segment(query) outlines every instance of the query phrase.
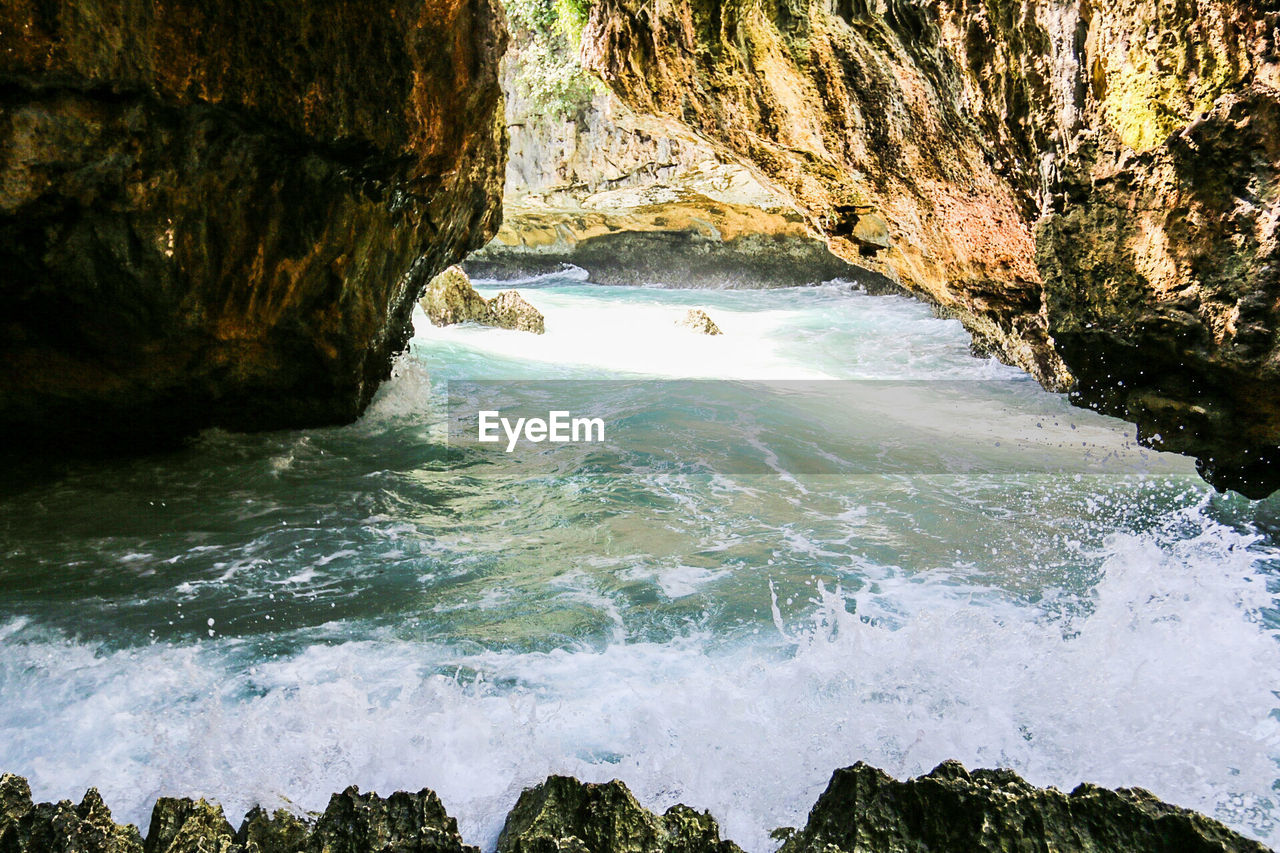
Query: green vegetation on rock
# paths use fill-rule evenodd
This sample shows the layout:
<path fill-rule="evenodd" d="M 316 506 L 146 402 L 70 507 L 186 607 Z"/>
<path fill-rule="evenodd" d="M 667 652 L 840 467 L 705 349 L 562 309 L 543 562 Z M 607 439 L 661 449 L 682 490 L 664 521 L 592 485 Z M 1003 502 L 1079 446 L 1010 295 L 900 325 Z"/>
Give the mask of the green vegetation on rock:
<path fill-rule="evenodd" d="M 578 58 L 582 32 L 590 12 L 592 0 L 503 0 L 514 41 L 508 61 L 518 61 L 518 69 L 513 81 L 514 94 L 528 101 L 533 110 L 560 119 L 574 117 L 587 108 L 599 86 L 583 68 Z"/>

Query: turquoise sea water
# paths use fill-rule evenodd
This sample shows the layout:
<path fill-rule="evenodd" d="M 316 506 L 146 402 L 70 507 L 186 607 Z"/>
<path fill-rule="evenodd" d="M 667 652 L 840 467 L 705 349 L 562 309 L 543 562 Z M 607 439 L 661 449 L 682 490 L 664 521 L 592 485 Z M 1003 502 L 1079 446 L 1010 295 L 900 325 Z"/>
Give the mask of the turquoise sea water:
<path fill-rule="evenodd" d="M 1274 845 L 1280 732 L 1278 504 L 1213 494 L 1185 459 L 1136 448 L 1130 425 L 1071 407 L 1015 370 L 970 355 L 964 330 L 907 298 L 863 295 L 842 284 L 762 292 L 600 287 L 566 274 L 516 284 L 548 320 L 545 336 L 467 326 L 435 329 L 419 314 L 413 346 L 364 418 L 350 427 L 255 435 L 205 433 L 185 452 L 144 460 L 69 464 L 56 477 L 10 485 L 0 501 L 0 769 L 29 776 L 37 798 L 76 797 L 95 784 L 120 818 L 143 823 L 157 795 L 205 795 L 222 801 L 234 823 L 255 802 L 317 810 L 339 789 L 435 788 L 471 842 L 490 846 L 521 788 L 555 772 L 626 781 L 652 809 L 681 801 L 712 812 L 750 853 L 771 851 L 770 829 L 799 823 L 835 768 L 863 759 L 901 777 L 927 771 L 944 759 L 1012 767 L 1037 784 L 1143 785 L 1169 801 L 1202 810 Z M 767 425 L 745 447 L 764 467 L 653 465 L 657 448 L 619 445 L 602 467 L 558 455 L 476 457 L 446 442 L 446 381 L 480 379 L 805 381 L 832 388 L 907 388 L 899 397 L 761 397 L 750 416 Z M 678 457 L 688 408 L 646 404 L 646 426 Z M 690 306 L 707 309 L 725 335 L 700 337 L 673 324 Z M 706 408 L 741 403 L 723 386 L 706 382 Z"/>

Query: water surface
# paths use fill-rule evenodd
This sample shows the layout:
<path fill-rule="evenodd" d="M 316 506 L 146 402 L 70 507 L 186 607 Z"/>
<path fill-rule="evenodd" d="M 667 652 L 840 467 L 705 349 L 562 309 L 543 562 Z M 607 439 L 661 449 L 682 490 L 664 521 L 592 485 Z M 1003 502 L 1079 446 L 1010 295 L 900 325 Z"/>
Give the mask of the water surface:
<path fill-rule="evenodd" d="M 0 504 L 0 768 L 29 776 L 37 798 L 76 797 L 95 784 L 120 818 L 143 823 L 157 795 L 205 795 L 222 801 L 234 823 L 255 802 L 314 810 L 349 783 L 372 790 L 435 788 L 471 842 L 490 847 L 520 789 L 554 772 L 626 781 L 649 808 L 681 801 L 712 812 L 747 851 L 766 853 L 772 827 L 799 824 L 835 768 L 863 759 L 901 777 L 925 772 L 944 759 L 1012 767 L 1037 784 L 1139 785 L 1275 844 L 1280 648 L 1276 643 L 1277 504 L 1213 494 L 1185 459 L 1136 448 L 1130 425 L 1073 408 L 1011 368 L 971 356 L 963 329 L 905 298 L 861 294 L 844 285 L 769 291 L 705 291 L 600 287 L 567 275 L 518 283 L 547 319 L 545 336 L 467 326 L 436 330 L 419 314 L 413 346 L 366 416 L 351 427 L 244 436 L 210 431 L 182 453 L 142 460 L 68 465 L 54 477 L 9 488 Z M 906 382 L 914 391 L 873 417 L 865 407 L 760 404 L 768 429 L 749 451 L 772 461 L 766 470 L 652 464 L 652 448 L 620 447 L 608 467 L 565 463 L 562 456 L 473 457 L 446 442 L 446 381 L 476 378 L 590 380 L 693 379 Z M 673 325 L 688 307 L 704 307 L 726 334 L 702 338 Z M 983 465 L 955 466 L 947 452 L 961 444 L 986 449 Z M 680 439 L 680 424 L 659 407 L 647 425 Z M 896 464 L 877 465 L 888 443 Z"/>

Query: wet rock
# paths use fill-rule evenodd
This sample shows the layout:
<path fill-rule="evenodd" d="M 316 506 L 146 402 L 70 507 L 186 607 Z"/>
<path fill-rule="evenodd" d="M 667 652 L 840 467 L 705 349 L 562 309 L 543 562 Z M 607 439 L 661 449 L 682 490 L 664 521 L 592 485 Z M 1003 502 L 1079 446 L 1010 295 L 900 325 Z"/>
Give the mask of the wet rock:
<path fill-rule="evenodd" d="M 676 323 L 680 326 L 689 329 L 697 333 L 712 336 L 721 335 L 722 331 L 702 309 L 689 309 L 685 316 Z"/>
<path fill-rule="evenodd" d="M 7 774 L 0 778 L 0 851 L 7 853 L 43 853 L 55 851 L 59 853 L 143 853 L 143 843 L 136 827 L 116 824 L 96 789 L 90 789 L 77 807 L 68 801 L 33 805 L 29 786 L 24 778 Z"/>
<path fill-rule="evenodd" d="M 0 344 L 0 446 L 148 450 L 209 426 L 246 430 L 347 422 L 358 416 L 408 340 L 413 302 L 432 276 L 486 241 L 498 227 L 505 141 L 497 69 L 505 44 L 503 14 L 496 0 L 351 0 L 339 3 L 261 3 L 250 0 L 53 0 L 0 5 Z"/>
<path fill-rule="evenodd" d="M 660 817 L 642 807 L 624 784 L 618 780 L 602 784 L 583 783 L 571 777 L 553 776 L 540 785 L 524 791 L 507 819 L 498 841 L 498 853 L 668 853 L 742 853 L 734 842 L 720 840 L 718 823 L 707 813 L 699 813 L 683 805 L 674 806 Z"/>
<path fill-rule="evenodd" d="M 297 853 L 306 849 L 312 830 L 312 825 L 287 811 L 280 809 L 269 815 L 262 807 L 255 807 L 246 816 L 237 835 L 237 842 L 245 853 Z"/>
<path fill-rule="evenodd" d="M 428 286 L 419 303 L 432 323 L 438 327 L 465 322 L 483 322 L 488 312 L 488 305 L 485 299 L 475 291 L 467 274 L 459 266 L 452 266 L 435 277 Z"/>
<path fill-rule="evenodd" d="M 540 334 L 545 333 L 545 320 L 542 314 L 514 290 L 502 292 L 489 301 L 475 291 L 466 273 L 455 265 L 434 278 L 419 303 L 435 326 L 444 326 L 465 322 L 475 322 L 485 325 Z"/>
<path fill-rule="evenodd" d="M 454 818 L 450 817 L 434 792 L 425 789 L 417 793 L 397 792 L 384 799 L 373 793 L 362 794 L 353 786 L 331 798 L 327 808 L 317 821 L 307 847 L 308 853 L 480 853 L 478 848 L 463 844 Z"/>
<path fill-rule="evenodd" d="M 210 803 L 203 799 L 196 801 L 184 798 L 159 798 L 154 806 L 145 844 L 145 853 L 228 853 L 236 848 L 235 831 L 224 815 L 220 805 Z"/>
<path fill-rule="evenodd" d="M 784 843 L 778 853 L 917 853 L 925 850 L 976 853 L 1018 850 L 1043 850 L 1109 853 L 1122 850 L 1131 853 L 1202 853 L 1229 851 L 1264 853 L 1267 848 L 1202 815 L 1165 804 L 1141 789 L 1109 790 L 1085 784 L 1068 793 L 1033 787 L 1009 770 L 980 770 L 969 774 L 958 762 L 946 762 L 927 775 L 900 783 L 879 770 L 861 763 L 835 772 L 828 787 L 809 814 L 807 825 Z"/>
<path fill-rule="evenodd" d="M 544 316 L 514 290 L 502 291 L 488 303 L 488 316 L 485 322 L 501 328 L 531 332 L 535 334 L 543 334 L 545 330 Z"/>

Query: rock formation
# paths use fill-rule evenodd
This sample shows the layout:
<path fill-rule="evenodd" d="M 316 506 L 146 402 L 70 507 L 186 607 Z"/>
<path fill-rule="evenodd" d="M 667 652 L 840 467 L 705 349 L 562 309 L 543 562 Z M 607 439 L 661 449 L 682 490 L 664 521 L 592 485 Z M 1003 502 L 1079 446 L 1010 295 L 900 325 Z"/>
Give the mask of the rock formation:
<path fill-rule="evenodd" d="M 801 830 L 781 830 L 774 835 L 787 838 L 778 853 L 1001 853 L 1012 850 L 1052 850 L 1064 853 L 1266 853 L 1266 848 L 1201 815 L 1166 804 L 1141 789 L 1110 790 L 1084 784 L 1069 793 L 1033 787 L 1010 771 L 967 771 L 956 762 L 946 762 L 927 775 L 901 783 L 864 763 L 836 771 Z M 219 806 L 198 800 L 163 798 L 156 803 L 145 843 L 133 826 L 117 826 L 95 790 L 88 791 L 82 804 L 33 805 L 26 780 L 7 774 L 0 778 L 0 850 L 10 853 L 480 853 L 462 842 L 455 822 L 433 791 L 399 792 L 385 798 L 353 788 L 332 796 L 324 813 L 306 818 L 255 808 L 234 832 Z M 623 783 L 588 784 L 569 777 L 555 776 L 521 794 L 499 836 L 496 853 L 742 853 L 736 843 L 721 839 L 719 825 L 711 815 L 677 804 L 659 816 L 642 807 Z"/>
<path fill-rule="evenodd" d="M 835 772 L 827 788 L 809 814 L 807 825 L 785 841 L 778 853 L 914 853 L 918 851 L 978 851 L 1043 850 L 1100 853 L 1115 851 L 1160 851 L 1164 853 L 1206 853 L 1224 851 L 1265 853 L 1267 847 L 1242 837 L 1210 818 L 1163 803 L 1142 789 L 1108 790 L 1084 783 L 1067 795 L 1057 790 L 1035 788 L 1009 770 L 977 770 L 971 775 L 957 762 L 946 762 L 927 775 L 900 783 L 879 770 L 861 763 Z"/>
<path fill-rule="evenodd" d="M 749 161 L 826 235 L 836 255 L 875 264 L 970 328 L 977 346 L 1028 370 L 1049 388 L 1073 391 L 1077 401 L 1135 421 L 1148 444 L 1195 455 L 1210 482 L 1258 497 L 1280 485 L 1280 338 L 1280 194 L 1276 190 L 1280 150 L 1280 9 L 1261 0 L 1181 0 L 1177 3 L 1003 0 L 767 0 L 676 0 L 658 5 L 635 0 L 597 0 L 584 36 L 587 64 L 633 109 L 680 122 Z"/>
<path fill-rule="evenodd" d="M 705 311 L 701 309 L 689 309 L 685 316 L 677 321 L 678 325 L 704 335 L 715 336 L 723 334 L 720 329 Z"/>
<path fill-rule="evenodd" d="M 503 83 L 511 142 L 505 189 L 506 216 L 496 239 L 466 262 L 467 271 L 486 278 L 513 278 L 559 270 L 569 263 L 584 268 L 595 283 L 758 287 L 809 284 L 840 277 L 898 289 L 891 282 L 837 258 L 786 197 L 768 188 L 749 168 L 673 120 L 634 112 L 582 70 L 574 58 L 577 48 L 562 29 L 522 15 L 525 4 L 511 1 L 513 43 L 504 62 Z"/>
<path fill-rule="evenodd" d="M 459 266 L 451 266 L 432 279 L 418 302 L 432 323 L 438 327 L 467 322 L 482 322 L 486 319 L 489 309 L 487 300 L 475 291 L 467 274 Z"/>
<path fill-rule="evenodd" d="M 489 301 L 475 291 L 468 276 L 460 267 L 454 266 L 447 269 L 430 282 L 419 303 L 432 323 L 437 326 L 445 326 L 457 323 L 472 322 L 502 328 L 543 334 L 545 330 L 544 316 L 514 290 L 502 292 Z"/>
<path fill-rule="evenodd" d="M 732 841 L 721 840 L 718 823 L 707 813 L 700 813 L 686 806 L 676 804 L 660 817 L 641 807 L 627 787 L 617 780 L 602 784 L 587 784 L 570 777 L 554 776 L 534 788 L 525 790 L 508 816 L 498 841 L 497 853 L 555 853 L 559 851 L 578 851 L 582 853 L 743 853 Z"/>
<path fill-rule="evenodd" d="M 22 777 L 6 774 L 0 777 L 0 849 L 8 853 L 120 853 L 143 853 L 142 839 L 135 827 L 116 825 L 96 789 L 90 789 L 77 807 L 69 802 L 33 804 L 28 783 Z"/>
<path fill-rule="evenodd" d="M 321 4 L 196 0 L 159 4 L 144 0 L 0 0 L 0 360 L 0 430 L 11 443 L 145 448 L 209 425 L 253 429 L 349 421 L 360 412 L 408 339 L 412 302 L 432 276 L 490 238 L 498 223 L 505 142 L 497 68 L 506 40 L 501 8 L 490 0 L 342 0 Z"/>
<path fill-rule="evenodd" d="M 489 302 L 486 323 L 503 328 L 541 334 L 545 333 L 544 316 L 516 291 L 510 290 L 500 293 Z"/>

